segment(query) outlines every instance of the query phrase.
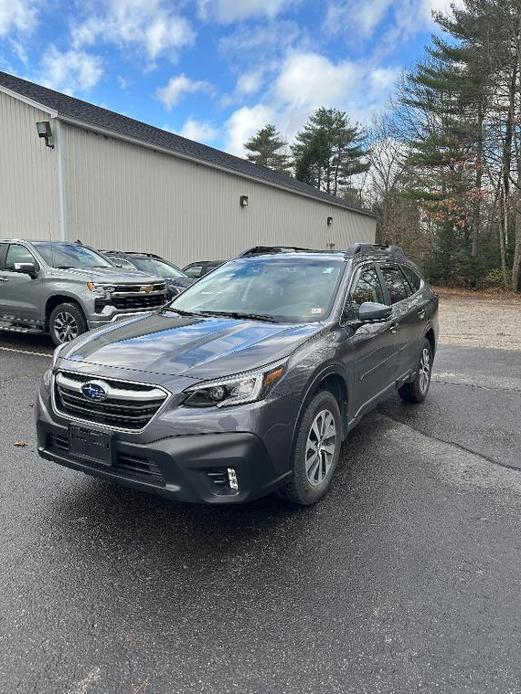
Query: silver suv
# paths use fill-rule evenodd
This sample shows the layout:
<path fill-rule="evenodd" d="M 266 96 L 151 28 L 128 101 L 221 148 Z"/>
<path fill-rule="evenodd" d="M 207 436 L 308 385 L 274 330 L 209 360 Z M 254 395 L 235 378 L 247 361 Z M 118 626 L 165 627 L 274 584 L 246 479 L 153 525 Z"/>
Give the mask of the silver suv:
<path fill-rule="evenodd" d="M 161 307 L 167 300 L 165 282 L 162 278 L 139 272 L 124 272 L 91 248 L 78 243 L 0 239 L 0 330 L 35 334 L 48 332 L 56 345 L 68 342 L 90 329 L 94 329 L 132 315 L 141 314 Z"/>

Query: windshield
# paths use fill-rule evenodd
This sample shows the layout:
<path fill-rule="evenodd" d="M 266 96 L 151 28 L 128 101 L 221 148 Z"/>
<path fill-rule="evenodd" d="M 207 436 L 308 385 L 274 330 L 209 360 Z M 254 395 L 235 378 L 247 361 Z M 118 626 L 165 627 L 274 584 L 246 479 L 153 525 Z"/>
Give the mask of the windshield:
<path fill-rule="evenodd" d="M 329 314 L 335 293 L 344 265 L 344 260 L 320 257 L 281 257 L 241 259 L 229 262 L 203 278 L 184 292 L 170 304 L 171 309 L 191 313 L 246 314 L 289 322 L 313 322 L 321 320 Z"/>
<path fill-rule="evenodd" d="M 57 243 L 45 242 L 38 242 L 34 244 L 41 255 L 47 264 L 52 267 L 62 269 L 67 269 L 71 268 L 80 269 L 109 268 L 113 267 L 111 263 L 100 255 L 89 248 L 78 244 Z"/>
<path fill-rule="evenodd" d="M 138 270 L 146 272 L 150 274 L 158 275 L 163 278 L 186 278 L 186 275 L 179 269 L 169 263 L 155 258 L 132 256 L 132 262 L 138 269 Z"/>

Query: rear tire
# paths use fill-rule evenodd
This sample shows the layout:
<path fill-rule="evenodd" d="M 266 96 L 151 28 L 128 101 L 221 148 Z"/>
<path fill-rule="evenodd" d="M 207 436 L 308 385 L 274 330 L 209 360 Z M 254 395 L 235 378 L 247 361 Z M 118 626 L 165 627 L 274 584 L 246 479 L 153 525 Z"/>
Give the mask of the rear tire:
<path fill-rule="evenodd" d="M 75 303 L 62 303 L 55 307 L 51 313 L 49 319 L 49 332 L 52 340 L 56 346 L 69 342 L 87 331 L 88 327 L 85 317 L 80 307 Z"/>
<path fill-rule="evenodd" d="M 342 422 L 339 406 L 335 397 L 328 391 L 321 391 L 310 402 L 301 417 L 297 430 L 292 462 L 293 476 L 291 482 L 279 493 L 283 498 L 298 505 L 309 506 L 319 501 L 328 492 L 339 457 L 342 439 Z"/>
<path fill-rule="evenodd" d="M 425 338 L 422 345 L 418 362 L 416 374 L 414 381 L 404 384 L 399 390 L 400 397 L 406 402 L 415 403 L 420 403 L 425 400 L 429 391 L 432 373 L 433 357 L 432 347 L 429 341 Z"/>

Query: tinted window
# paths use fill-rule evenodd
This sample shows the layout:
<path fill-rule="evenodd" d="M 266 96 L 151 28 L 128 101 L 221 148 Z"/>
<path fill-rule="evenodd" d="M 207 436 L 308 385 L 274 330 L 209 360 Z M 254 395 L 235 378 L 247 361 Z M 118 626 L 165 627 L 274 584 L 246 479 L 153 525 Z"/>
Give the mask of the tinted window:
<path fill-rule="evenodd" d="M 14 270 L 14 263 L 31 263 L 35 264 L 35 260 L 32 254 L 24 247 L 18 244 L 11 244 L 8 249 L 6 259 L 5 265 L 7 270 Z"/>
<path fill-rule="evenodd" d="M 193 265 L 186 268 L 185 269 L 185 274 L 193 278 L 198 278 L 201 276 L 203 269 L 202 265 Z"/>
<path fill-rule="evenodd" d="M 0 268 L 1 270 L 4 266 L 3 265 L 3 255 L 7 248 L 7 244 L 5 243 L 0 243 Z"/>
<path fill-rule="evenodd" d="M 379 278 L 374 267 L 363 270 L 357 282 L 356 286 L 349 299 L 344 312 L 343 320 L 356 320 L 358 317 L 358 310 L 361 305 L 366 302 L 385 303 L 383 292 Z"/>
<path fill-rule="evenodd" d="M 117 256 L 109 255 L 108 258 L 115 266 L 126 270 L 135 271 L 136 267 L 132 263 L 125 259 Z"/>
<path fill-rule="evenodd" d="M 38 242 L 34 244 L 48 265 L 52 267 L 64 269 L 75 268 L 79 269 L 110 268 L 114 266 L 111 263 L 99 254 L 87 247 L 77 244 L 71 244 L 56 242 Z"/>
<path fill-rule="evenodd" d="M 389 292 L 391 304 L 394 304 L 407 298 L 412 294 L 411 290 L 404 276 L 399 267 L 383 267 L 381 268 L 384 279 Z"/>
<path fill-rule="evenodd" d="M 418 274 L 411 268 L 407 266 L 401 266 L 401 268 L 405 274 L 411 286 L 415 292 L 419 290 L 422 281 Z"/>
<path fill-rule="evenodd" d="M 186 277 L 186 275 L 179 269 L 167 262 L 154 258 L 146 257 L 132 256 L 132 261 L 140 271 L 146 272 L 149 274 L 157 275 L 163 278 L 168 278 L 177 279 Z"/>
<path fill-rule="evenodd" d="M 329 314 L 339 280 L 345 266 L 343 260 L 315 257 L 288 257 L 282 256 L 266 258 L 246 258 L 232 261 L 218 268 L 190 287 L 170 304 L 173 310 L 179 309 L 190 312 L 201 311 L 215 313 L 261 314 L 281 321 L 298 322 L 312 322 L 322 320 Z"/>

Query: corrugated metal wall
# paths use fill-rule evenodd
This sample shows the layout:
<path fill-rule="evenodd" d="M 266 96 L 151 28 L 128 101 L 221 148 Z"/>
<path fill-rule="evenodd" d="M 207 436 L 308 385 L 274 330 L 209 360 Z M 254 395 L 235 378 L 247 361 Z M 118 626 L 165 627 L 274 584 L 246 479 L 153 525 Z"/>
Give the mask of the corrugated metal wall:
<path fill-rule="evenodd" d="M 0 125 L 2 136 L 0 147 L 0 237 L 48 238 L 50 233 L 53 238 L 59 238 L 59 216 L 57 162 L 56 151 L 46 147 L 43 141 L 37 137 L 36 122 L 50 119 L 47 114 L 0 92 Z"/>
<path fill-rule="evenodd" d="M 353 241 L 374 241 L 375 221 L 371 218 L 276 189 L 144 148 L 67 125 L 64 129 L 65 149 L 65 174 L 67 201 L 67 235 L 70 240 L 79 239 L 96 247 L 156 252 L 182 265 L 194 260 L 232 257 L 248 246 L 260 244 L 292 244 L 326 249 L 328 243 L 334 243 L 337 249 L 345 248 Z M 249 195 L 249 208 L 241 209 L 239 202 L 241 195 Z M 332 227 L 327 226 L 327 216 L 335 218 Z"/>

